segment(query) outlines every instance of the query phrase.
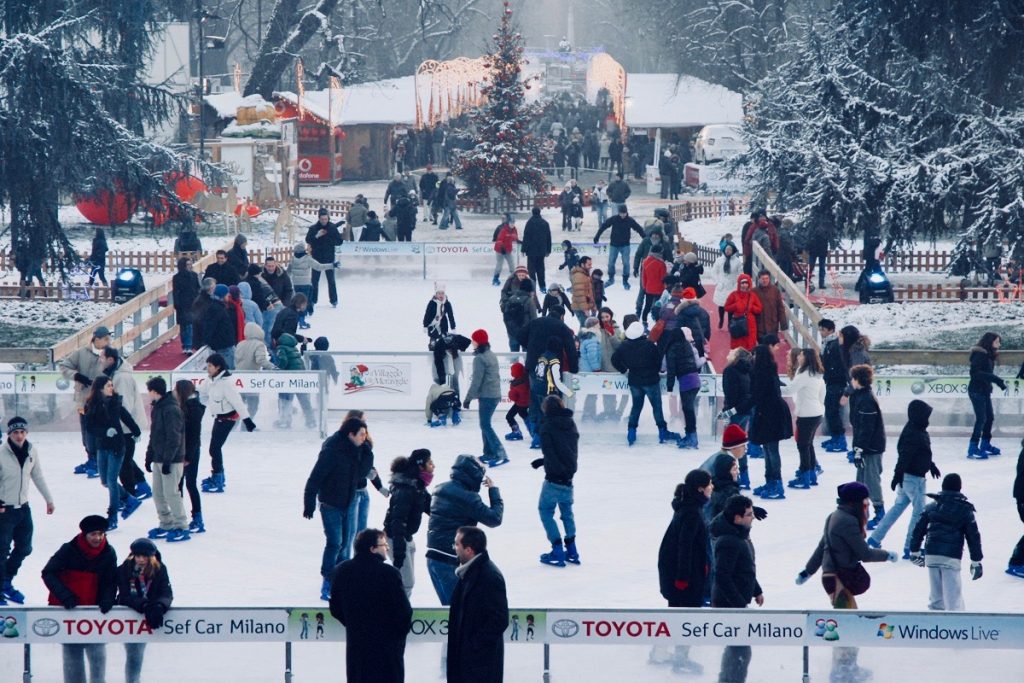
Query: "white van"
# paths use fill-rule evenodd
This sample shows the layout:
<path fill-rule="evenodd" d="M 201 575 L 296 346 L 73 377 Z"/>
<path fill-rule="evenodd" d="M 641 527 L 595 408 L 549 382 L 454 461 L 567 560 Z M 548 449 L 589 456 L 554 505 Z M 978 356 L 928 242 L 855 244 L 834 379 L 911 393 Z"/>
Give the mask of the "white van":
<path fill-rule="evenodd" d="M 702 128 L 695 139 L 694 148 L 694 157 L 697 163 L 704 164 L 715 161 L 722 161 L 747 151 L 748 147 L 743 140 L 740 126 L 732 124 L 712 124 Z"/>

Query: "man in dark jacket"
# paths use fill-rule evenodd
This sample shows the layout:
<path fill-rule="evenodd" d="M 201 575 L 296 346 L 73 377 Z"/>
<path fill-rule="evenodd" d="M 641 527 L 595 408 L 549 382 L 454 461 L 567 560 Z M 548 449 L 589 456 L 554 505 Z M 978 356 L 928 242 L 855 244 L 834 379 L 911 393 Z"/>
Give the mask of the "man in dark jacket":
<path fill-rule="evenodd" d="M 239 234 L 234 237 L 232 248 L 226 253 L 227 263 L 234 271 L 236 278 L 236 284 L 247 276 L 249 267 L 249 260 L 247 248 L 247 238 L 243 235 Z"/>
<path fill-rule="evenodd" d="M 543 400 L 543 417 L 540 427 L 541 446 L 543 457 L 535 460 L 530 464 L 536 469 L 543 466 L 545 474 L 538 507 L 542 524 L 552 548 L 551 552 L 540 555 L 540 561 L 545 564 L 564 567 L 566 561 L 575 564 L 580 563 L 576 542 L 576 530 L 573 509 L 573 478 L 577 470 L 579 433 L 573 418 L 573 411 L 567 409 L 560 396 L 550 395 Z M 558 507 L 565 532 L 564 547 L 561 534 L 553 514 Z"/>
<path fill-rule="evenodd" d="M 354 529 L 355 499 L 361 458 L 366 457 L 368 452 L 363 446 L 367 437 L 366 423 L 357 418 L 349 418 L 343 422 L 339 430 L 324 441 L 319 456 L 305 484 L 303 516 L 307 519 L 313 519 L 317 499 L 320 503 L 320 510 L 325 539 L 325 545 L 320 569 L 322 578 L 321 599 L 330 600 L 331 579 L 335 568 L 341 561 L 349 559 L 352 540 L 351 534 Z"/>
<path fill-rule="evenodd" d="M 1016 504 L 1019 517 L 1024 523 L 1024 440 L 1022 440 L 1022 447 L 1018 457 L 1016 468 L 1016 474 L 1013 485 L 1012 494 Z M 1006 573 L 1019 578 L 1024 578 L 1024 535 L 1022 535 L 1015 547 L 1008 564 Z"/>
<path fill-rule="evenodd" d="M 335 260 L 335 247 L 342 243 L 342 237 L 339 231 L 338 224 L 330 221 L 330 215 L 326 208 L 321 207 L 318 211 L 318 221 L 309 228 L 306 235 L 305 242 L 311 246 L 311 256 L 318 262 L 322 264 L 333 264 Z M 336 307 L 338 300 L 334 269 L 325 270 L 325 276 L 327 281 L 329 298 L 332 307 Z M 311 302 L 315 305 L 318 301 L 320 271 L 314 268 L 311 273 Z"/>
<path fill-rule="evenodd" d="M 971 561 L 970 568 L 972 580 L 980 579 L 983 572 L 981 562 L 983 558 L 980 535 L 975 517 L 975 508 L 961 492 L 962 483 L 959 474 L 948 474 L 943 480 L 941 493 L 927 495 L 935 501 L 926 507 L 913 531 L 910 547 L 912 561 L 929 569 L 930 587 L 929 610 L 964 611 L 960 573 L 964 542 L 968 545 Z M 925 558 L 919 553 L 924 542 Z"/>
<path fill-rule="evenodd" d="M 194 349 L 193 342 L 193 316 L 192 309 L 199 295 L 201 286 L 198 274 L 192 271 L 192 259 L 188 257 L 180 257 L 177 262 L 177 271 L 172 279 L 172 296 L 176 319 L 180 330 L 180 336 L 183 352 L 189 353 Z"/>
<path fill-rule="evenodd" d="M 627 291 L 629 287 L 628 280 L 630 269 L 630 231 L 636 232 L 642 239 L 646 236 L 641 226 L 628 214 L 628 210 L 625 205 L 620 205 L 617 214 L 609 218 L 600 227 L 593 241 L 596 245 L 601 235 L 606 229 L 611 228 L 609 247 L 608 281 L 606 286 L 614 285 L 615 278 L 615 261 L 621 257 L 623 273 L 623 286 Z"/>
<path fill-rule="evenodd" d="M 234 369 L 234 353 L 237 337 L 235 318 L 232 312 L 228 310 L 225 299 L 228 295 L 227 286 L 219 283 L 214 290 L 211 303 L 205 309 L 202 320 L 202 327 L 203 343 L 217 353 L 221 354 L 227 362 L 229 369 Z"/>
<path fill-rule="evenodd" d="M 115 551 L 107 543 L 106 534 L 108 523 L 106 517 L 91 515 L 82 519 L 79 525 L 80 533 L 72 540 L 62 545 L 42 569 L 42 578 L 49 591 L 48 604 L 63 607 L 70 610 L 78 606 L 98 606 L 102 614 L 108 613 L 115 603 L 117 584 Z M 105 644 L 62 644 L 65 681 L 86 681 L 85 657 L 89 658 L 90 680 L 104 680 L 106 660 Z"/>
<path fill-rule="evenodd" d="M 412 232 L 415 228 L 417 207 L 413 199 L 408 196 L 403 196 L 398 198 L 394 206 L 389 212 L 388 216 L 396 219 L 397 225 L 396 229 L 397 241 L 402 242 L 407 242 L 411 241 Z"/>
<path fill-rule="evenodd" d="M 204 278 L 201 283 L 201 288 L 199 293 L 191 307 L 191 318 L 193 329 L 193 335 L 191 348 L 197 350 L 206 344 L 203 322 L 205 317 L 206 310 L 213 302 L 213 292 L 217 284 L 215 279 L 211 278 Z"/>
<path fill-rule="evenodd" d="M 447 652 L 447 683 L 501 683 L 503 679 L 504 658 L 503 637 L 509 622 L 509 614 L 505 582 L 502 574 L 490 559 L 486 550 L 487 540 L 483 531 L 473 526 L 464 526 L 457 530 L 454 545 L 460 565 L 456 571 L 458 578 L 451 600 Z"/>
<path fill-rule="evenodd" d="M 164 378 L 157 376 L 147 380 L 146 385 L 152 405 L 149 445 L 146 452 L 146 469 L 153 473 L 153 497 L 159 520 L 159 530 L 168 532 L 164 536 L 169 542 L 189 540 L 189 521 L 186 516 L 182 497 L 178 487 L 184 473 L 184 419 L 177 400 L 168 390 Z"/>
<path fill-rule="evenodd" d="M 902 431 L 897 445 L 898 457 L 891 486 L 892 490 L 897 492 L 896 500 L 868 539 L 868 544 L 875 548 L 879 548 L 888 531 L 909 505 L 913 507 L 903 551 L 903 559 L 909 559 L 911 537 L 926 504 L 925 478 L 930 472 L 933 478 L 939 478 L 942 474 L 933 462 L 929 436 L 927 429 L 933 408 L 923 401 L 914 399 L 908 406 L 908 421 Z"/>
<path fill-rule="evenodd" d="M 388 184 L 385 191 L 384 202 L 389 204 L 391 209 L 395 208 L 399 198 L 406 196 L 410 188 L 407 186 L 401 173 L 396 173 Z"/>
<path fill-rule="evenodd" d="M 424 217 L 425 221 L 429 219 L 436 224 L 437 213 L 430 208 L 434 203 L 434 198 L 438 188 L 439 178 L 437 174 L 433 172 L 431 164 L 426 164 L 425 172 L 420 178 L 419 183 L 420 197 L 425 208 L 424 213 Z"/>
<path fill-rule="evenodd" d="M 541 402 L 547 394 L 547 386 L 544 377 L 539 377 L 536 372 L 538 360 L 547 350 L 549 339 L 553 337 L 560 340 L 563 352 L 561 367 L 563 371 L 574 374 L 579 372 L 579 357 L 574 333 L 562 320 L 566 311 L 560 304 L 549 307 L 547 315 L 533 320 L 520 330 L 518 338 L 520 347 L 526 350 L 525 368 L 530 380 L 530 403 L 528 419 L 533 426 L 534 437 L 530 448 L 540 448 L 539 426 L 541 419 Z"/>
<path fill-rule="evenodd" d="M 616 179 L 609 184 L 607 190 L 607 195 L 609 200 L 614 206 L 616 214 L 624 206 L 631 193 L 631 188 L 627 182 L 623 179 L 623 175 L 620 171 L 616 177 Z"/>
<path fill-rule="evenodd" d="M 283 267 L 281 267 L 274 257 L 268 256 L 265 261 L 263 270 L 261 274 L 262 279 L 270 286 L 276 296 L 283 306 L 288 306 L 294 294 L 294 288 L 289 276 Z"/>
<path fill-rule="evenodd" d="M 749 537 L 752 524 L 755 518 L 751 499 L 744 496 L 735 496 L 727 501 L 724 511 L 711 522 L 710 532 L 714 541 L 714 576 L 712 598 L 712 607 L 737 608 L 746 608 L 752 599 L 761 607 L 764 602 L 763 592 L 756 578 L 755 554 L 753 545 Z M 728 646 L 723 653 L 719 680 L 731 683 L 745 683 L 751 657 L 751 648 L 747 646 Z"/>
<path fill-rule="evenodd" d="M 458 578 L 455 572 L 460 560 L 452 548 L 459 527 L 481 524 L 491 527 L 497 527 L 502 523 L 504 507 L 498 487 L 485 474 L 485 469 L 476 457 L 469 455 L 459 455 L 451 470 L 451 479 L 437 487 L 432 497 L 427 539 L 427 565 L 434 588 L 442 605 L 451 605 L 452 594 Z M 481 484 L 488 489 L 489 505 L 482 500 L 479 494 Z"/>
<path fill-rule="evenodd" d="M 661 355 L 656 345 L 648 339 L 640 322 L 635 321 L 626 328 L 626 338 L 615 351 L 611 358 L 612 365 L 621 373 L 628 374 L 628 382 L 632 404 L 627 426 L 627 442 L 630 447 L 635 443 L 640 414 L 646 400 L 650 401 L 659 433 L 659 444 L 668 441 L 679 442 L 680 436 L 676 433 L 668 431 L 662 410 L 660 377 Z"/>
<path fill-rule="evenodd" d="M 525 224 L 521 245 L 521 250 L 527 257 L 527 268 L 529 278 L 538 284 L 542 293 L 546 293 L 545 263 L 544 259 L 551 254 L 551 236 L 550 225 L 541 215 L 540 207 L 533 207 L 531 216 Z"/>
<path fill-rule="evenodd" d="M 403 588 L 400 573 L 393 567 L 385 564 L 388 545 L 384 532 L 377 529 L 364 529 L 355 537 L 355 558 L 342 562 L 334 571 L 330 602 L 330 613 L 346 627 L 346 680 L 351 683 L 403 683 L 405 642 L 412 622 L 412 609 Z"/>
<path fill-rule="evenodd" d="M 237 285 L 240 280 L 240 278 L 234 267 L 229 264 L 226 250 L 218 250 L 216 253 L 216 260 L 207 267 L 204 273 L 204 278 L 213 278 L 217 284 L 223 284 L 226 286 Z"/>
<path fill-rule="evenodd" d="M 853 462 L 857 469 L 857 481 L 865 484 L 870 492 L 875 515 L 867 524 L 867 530 L 874 530 L 885 516 L 884 501 L 881 483 L 882 457 L 886 448 L 886 440 L 884 423 L 880 408 L 872 390 L 873 374 L 872 368 L 867 365 L 857 365 L 850 369 L 851 385 L 854 390 L 849 399 L 850 417 L 853 433 L 852 443 L 854 456 Z"/>
<path fill-rule="evenodd" d="M 824 368 L 823 379 L 826 385 L 825 406 L 825 422 L 830 437 L 820 445 L 826 452 L 844 452 L 848 451 L 841 406 L 841 402 L 849 382 L 849 372 L 836 331 L 835 323 L 829 319 L 821 319 L 817 325 L 822 342 L 822 361 Z"/>

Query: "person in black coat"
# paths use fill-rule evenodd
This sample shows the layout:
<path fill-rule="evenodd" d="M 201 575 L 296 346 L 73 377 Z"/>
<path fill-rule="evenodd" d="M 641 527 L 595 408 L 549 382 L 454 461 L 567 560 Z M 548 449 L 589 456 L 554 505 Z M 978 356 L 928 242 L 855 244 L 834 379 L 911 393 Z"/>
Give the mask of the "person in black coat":
<path fill-rule="evenodd" d="M 993 383 L 1005 392 L 1007 386 L 1004 380 L 994 373 L 994 366 L 997 361 L 1002 338 L 995 332 L 986 332 L 982 336 L 977 345 L 972 347 L 970 357 L 970 379 L 968 387 L 968 393 L 975 415 L 975 420 L 967 455 L 968 459 L 986 459 L 990 455 L 999 455 L 1002 451 L 991 444 L 994 415 L 991 397 Z"/>
<path fill-rule="evenodd" d="M 849 383 L 849 368 L 836 332 L 835 323 L 829 319 L 821 319 L 817 325 L 822 341 L 822 352 L 821 357 L 824 368 L 823 379 L 826 385 L 825 406 L 825 421 L 830 438 L 822 443 L 822 448 L 828 452 L 847 452 L 847 446 L 841 403 Z"/>
<path fill-rule="evenodd" d="M 451 603 L 447 649 L 447 683 L 501 683 L 503 679 L 504 657 L 503 637 L 509 622 L 509 614 L 505 582 L 502 574 L 491 560 L 486 550 L 487 540 L 483 531 L 475 527 L 461 527 L 455 536 L 455 548 L 460 564 L 456 572 L 459 578 L 454 590 Z"/>
<path fill-rule="evenodd" d="M 243 235 L 239 234 L 234 237 L 232 248 L 227 251 L 227 264 L 234 270 L 236 277 L 236 284 L 247 276 L 249 268 L 249 258 L 247 248 L 247 238 Z"/>
<path fill-rule="evenodd" d="M 412 609 L 403 587 L 399 571 L 385 563 L 388 545 L 384 532 L 377 529 L 368 528 L 360 531 L 355 540 L 355 557 L 342 563 L 334 570 L 330 600 L 330 613 L 346 627 L 346 680 L 350 683 L 403 683 L 405 642 L 412 622 Z"/>
<path fill-rule="evenodd" d="M 173 594 L 168 572 L 154 543 L 146 538 L 139 538 L 131 544 L 129 557 L 117 568 L 117 604 L 128 607 L 145 616 L 146 626 L 155 631 L 163 626 L 164 616 L 172 604 Z M 146 643 L 126 643 L 125 680 L 129 683 L 139 683 Z"/>
<path fill-rule="evenodd" d="M 547 291 L 545 272 L 545 258 L 550 255 L 552 246 L 550 224 L 541 215 L 540 207 L 533 207 L 531 216 L 527 221 L 524 228 L 521 245 L 521 249 L 527 258 L 527 266 L 529 278 L 537 283 L 542 293 Z"/>
<path fill-rule="evenodd" d="M 189 252 L 191 253 L 200 252 L 203 250 L 202 244 L 195 230 L 191 229 L 184 229 L 175 240 L 173 247 L 175 253 Z"/>
<path fill-rule="evenodd" d="M 393 208 L 389 211 L 388 216 L 396 219 L 397 223 L 396 229 L 397 241 L 402 242 L 407 242 L 411 241 L 412 233 L 415 228 L 417 212 L 417 208 L 414 199 L 407 196 L 402 196 L 398 200 Z"/>
<path fill-rule="evenodd" d="M 201 286 L 200 291 L 190 309 L 191 314 L 190 318 L 192 325 L 192 338 L 191 349 L 196 350 L 205 345 L 205 336 L 203 326 L 206 310 L 213 302 L 212 294 L 217 282 L 212 278 L 206 278 L 201 281 Z"/>
<path fill-rule="evenodd" d="M 320 570 L 323 581 L 321 588 L 321 599 L 328 600 L 334 568 L 342 561 L 349 559 L 355 520 L 350 519 L 354 511 L 353 503 L 361 469 L 360 460 L 364 455 L 363 445 L 367 438 L 367 428 L 365 422 L 357 418 L 349 418 L 344 421 L 339 429 L 324 441 L 317 460 L 306 482 L 303 499 L 303 517 L 312 520 L 318 499 L 325 538 L 325 544 Z"/>
<path fill-rule="evenodd" d="M 189 380 L 183 379 L 176 381 L 174 388 L 175 398 L 178 402 L 184 419 L 184 446 L 185 468 L 181 486 L 186 489 L 190 498 L 191 512 L 190 532 L 205 533 L 200 494 L 197 483 L 201 450 L 202 419 L 207 407 L 200 401 L 194 383 Z"/>
<path fill-rule="evenodd" d="M 760 344 L 754 349 L 751 373 L 751 395 L 754 406 L 754 413 L 749 434 L 750 440 L 762 447 L 764 453 L 766 486 L 754 488 L 754 494 L 769 499 L 784 499 L 785 495 L 781 479 L 781 459 L 779 448 L 780 441 L 792 438 L 793 434 L 791 413 L 788 405 L 782 397 L 777 367 L 770 347 L 764 344 Z"/>
<path fill-rule="evenodd" d="M 273 257 L 268 256 L 265 261 L 261 276 L 264 281 L 269 285 L 276 296 L 283 306 L 287 307 L 295 293 L 293 284 L 290 277 L 284 268 Z"/>
<path fill-rule="evenodd" d="M 333 264 L 335 260 L 335 247 L 342 244 L 342 237 L 337 223 L 331 222 L 329 212 L 324 208 L 319 208 L 318 213 L 318 220 L 307 231 L 305 242 L 311 246 L 311 256 L 321 264 Z M 334 268 L 324 271 L 328 286 L 329 299 L 332 306 L 336 306 L 338 300 Z M 311 302 L 315 305 L 318 301 L 319 283 L 321 271 L 313 269 L 311 275 Z"/>
<path fill-rule="evenodd" d="M 530 380 L 531 397 L 528 418 L 533 425 L 539 426 L 541 419 L 541 401 L 547 394 L 546 382 L 543 377 L 538 377 L 535 372 L 539 358 L 547 351 L 549 338 L 555 337 L 560 341 L 563 351 L 562 372 L 579 373 L 579 359 L 575 336 L 572 331 L 563 321 L 566 309 L 558 305 L 553 305 L 548 310 L 547 314 L 531 321 L 520 330 L 518 340 L 521 348 L 526 350 L 525 368 Z M 537 448 L 540 445 L 538 436 Z"/>
<path fill-rule="evenodd" d="M 573 418 L 573 411 L 567 409 L 559 395 L 549 395 L 544 400 L 542 406 L 543 417 L 540 426 L 540 440 L 543 457 L 534 460 L 530 465 L 536 469 L 543 466 L 545 475 L 538 506 L 541 521 L 553 551 L 540 556 L 541 563 L 564 567 L 566 561 L 575 564 L 580 563 L 576 542 L 576 530 L 573 509 L 573 478 L 577 471 L 579 433 Z M 557 506 L 564 528 L 564 549 L 562 536 L 553 516 Z"/>
<path fill-rule="evenodd" d="M 91 250 L 89 261 L 91 265 L 91 270 L 88 282 L 88 286 L 92 287 L 97 276 L 104 286 L 109 286 L 105 273 L 107 251 L 109 251 L 104 230 L 101 228 L 96 228 L 95 236 L 92 241 Z"/>
<path fill-rule="evenodd" d="M 108 524 L 111 529 L 117 529 L 117 512 L 121 501 L 129 499 L 129 494 L 117 481 L 125 453 L 125 435 L 122 430 L 122 424 L 128 427 L 131 439 L 141 436 L 141 431 L 131 414 L 123 405 L 123 397 L 115 392 L 112 380 L 104 374 L 94 380 L 87 398 L 83 407 L 87 428 L 97 442 L 98 468 L 102 485 L 108 489 Z"/>
<path fill-rule="evenodd" d="M 435 296 L 427 303 L 423 319 L 423 327 L 431 341 L 442 338 L 456 329 L 452 303 L 447 299 L 444 284 L 435 284 Z"/>
<path fill-rule="evenodd" d="M 426 489 L 432 480 L 435 467 L 428 449 L 415 449 L 409 457 L 399 456 L 391 464 L 392 479 L 390 487 L 389 506 L 385 517 L 384 528 L 389 543 L 388 556 L 401 574 L 406 595 L 410 596 L 415 583 L 414 562 L 416 546 L 413 539 L 420 527 L 423 514 L 430 514 L 431 495 Z"/>
<path fill-rule="evenodd" d="M 368 211 L 367 216 L 368 220 L 364 226 L 359 239 L 360 242 L 368 242 L 391 241 L 390 237 L 384 230 L 378 218 L 377 214 L 373 211 Z"/>
<path fill-rule="evenodd" d="M 214 295 L 210 304 L 203 313 L 202 326 L 203 343 L 214 351 L 220 353 L 229 359 L 229 369 L 233 368 L 233 350 L 237 342 L 236 324 L 233 315 L 228 309 L 224 300 L 227 295 L 226 291 L 221 295 L 220 289 L 228 289 L 224 284 L 218 284 L 214 291 Z M 229 356 L 223 352 L 228 349 L 232 350 Z"/>
<path fill-rule="evenodd" d="M 1024 439 L 1022 439 L 1022 447 L 1018 456 L 1015 479 L 1013 485 L 1012 495 L 1016 503 L 1019 518 L 1024 522 Z M 1007 573 L 1018 578 L 1024 578 L 1024 535 L 1022 535 L 1015 547 L 1008 564 Z"/>
<path fill-rule="evenodd" d="M 752 599 L 760 606 L 764 603 L 763 592 L 757 580 L 754 548 L 749 536 L 755 516 L 751 500 L 743 496 L 734 496 L 728 500 L 722 513 L 712 520 L 709 529 L 714 543 L 714 571 L 712 595 L 712 606 L 726 608 L 746 608 Z M 728 646 L 723 653 L 719 680 L 731 683 L 745 683 L 752 652 L 750 646 Z"/>
<path fill-rule="evenodd" d="M 301 293 L 297 293 L 292 298 L 290 304 L 281 310 L 275 318 L 271 331 L 272 343 L 276 346 L 278 340 L 282 334 L 289 334 L 296 338 L 300 343 L 307 338 L 297 333 L 300 323 L 300 317 L 307 306 L 307 297 Z"/>
<path fill-rule="evenodd" d="M 192 271 L 192 260 L 187 257 L 180 257 L 177 262 L 177 271 L 172 278 L 172 296 L 176 319 L 180 329 L 180 336 L 183 352 L 188 353 L 194 350 L 193 341 L 193 307 L 200 293 L 201 285 L 198 275 Z"/>
<path fill-rule="evenodd" d="M 635 441 L 639 419 L 645 400 L 650 401 L 655 421 L 659 431 L 659 443 L 671 440 L 678 442 L 681 438 L 678 434 L 668 431 L 662 410 L 660 379 L 661 354 L 657 346 L 646 337 L 642 324 L 638 321 L 634 321 L 627 326 L 625 334 L 626 338 L 612 354 L 610 363 L 621 373 L 626 374 L 631 396 L 631 408 L 627 426 L 627 442 L 631 447 Z"/>
<path fill-rule="evenodd" d="M 215 255 L 216 260 L 208 266 L 204 272 L 204 278 L 211 278 L 216 280 L 216 284 L 222 284 L 226 286 L 237 285 L 240 280 L 240 278 L 234 267 L 228 263 L 227 251 L 223 250 L 218 250 Z"/>
<path fill-rule="evenodd" d="M 857 481 L 866 485 L 871 495 L 871 501 L 875 511 L 875 517 L 868 522 L 867 530 L 874 530 L 885 516 L 884 501 L 881 483 L 882 457 L 886 447 L 885 428 L 881 410 L 872 390 L 873 371 L 869 365 L 857 365 L 850 369 L 851 383 L 854 390 L 849 398 L 850 419 L 853 431 L 852 443 L 854 455 L 853 462 L 857 468 Z"/>

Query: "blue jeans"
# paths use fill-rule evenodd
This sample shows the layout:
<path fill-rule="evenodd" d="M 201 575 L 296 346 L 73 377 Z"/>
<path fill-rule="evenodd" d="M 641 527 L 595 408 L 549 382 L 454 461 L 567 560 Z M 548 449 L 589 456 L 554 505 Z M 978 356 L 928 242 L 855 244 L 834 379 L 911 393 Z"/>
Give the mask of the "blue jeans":
<path fill-rule="evenodd" d="M 263 320 L 264 340 L 269 350 L 272 345 L 272 341 L 271 332 L 275 321 L 282 308 L 269 308 L 263 312 Z M 304 318 L 303 314 L 300 319 Z"/>
<path fill-rule="evenodd" d="M 447 203 L 444 208 L 439 226 L 439 229 L 447 229 L 449 222 L 454 221 L 455 225 L 457 229 L 462 229 L 461 220 L 456 207 L 454 203 Z"/>
<path fill-rule="evenodd" d="M 971 437 L 972 442 L 977 442 L 979 439 L 987 441 L 991 441 L 991 433 L 994 417 L 991 395 L 972 392 L 969 392 L 969 396 L 975 415 L 975 421 Z"/>
<path fill-rule="evenodd" d="M 304 324 L 306 315 L 312 315 L 314 311 L 314 303 L 312 299 L 312 285 L 294 285 L 294 289 L 296 293 L 300 293 L 307 297 L 307 306 L 305 312 L 299 312 L 299 320 L 300 324 Z"/>
<path fill-rule="evenodd" d="M 437 560 L 431 558 L 427 558 L 428 572 L 436 593 L 442 605 L 447 606 L 451 604 L 451 598 L 455 587 L 458 582 L 458 578 L 455 572 L 456 566 Z"/>
<path fill-rule="evenodd" d="M 227 364 L 229 370 L 235 370 L 235 346 L 233 345 L 222 349 L 215 349 L 214 351 L 222 356 Z"/>
<path fill-rule="evenodd" d="M 912 513 L 903 548 L 905 552 L 910 550 L 911 537 L 926 504 L 926 487 L 925 478 L 907 474 L 903 474 L 903 483 L 897 490 L 896 500 L 870 536 L 880 544 L 890 529 L 908 506 L 912 506 Z"/>
<path fill-rule="evenodd" d="M 598 226 L 602 225 L 607 218 L 608 206 L 608 202 L 602 202 L 596 204 Z"/>
<path fill-rule="evenodd" d="M 621 258 L 623 273 L 623 282 L 628 282 L 630 271 L 630 257 L 631 245 L 627 244 L 623 246 L 610 246 L 609 250 L 608 275 L 609 279 L 614 279 L 615 273 L 615 263 L 617 259 Z"/>
<path fill-rule="evenodd" d="M 106 645 L 100 644 L 62 644 L 63 671 L 65 683 L 87 683 L 87 681 L 104 681 L 106 668 Z M 87 679 L 85 659 L 88 658 L 89 674 Z"/>
<path fill-rule="evenodd" d="M 357 488 L 355 494 L 355 510 L 353 515 L 351 515 L 351 523 L 354 525 L 349 536 L 349 547 L 351 547 L 355 537 L 360 531 L 367 528 L 370 503 L 370 499 L 367 487 Z M 345 558 L 351 557 L 351 551 Z"/>
<path fill-rule="evenodd" d="M 554 513 L 557 506 L 564 529 L 564 537 L 575 537 L 576 533 L 573 510 L 573 487 L 554 483 L 545 480 L 542 485 L 538 506 L 541 521 L 546 533 L 548 540 L 552 543 L 560 542 L 561 537 L 558 526 L 554 520 Z"/>
<path fill-rule="evenodd" d="M 193 325 L 190 321 L 189 323 L 180 322 L 179 325 L 180 335 L 180 339 L 183 351 L 188 351 L 192 350 L 193 336 Z"/>
<path fill-rule="evenodd" d="M 326 579 L 331 579 L 335 567 L 341 562 L 350 558 L 348 551 L 351 547 L 351 539 L 350 530 L 352 526 L 349 521 L 354 517 L 356 500 L 354 495 L 351 503 L 344 509 L 320 503 L 320 510 L 325 538 L 325 544 L 321 566 L 321 576 Z"/>
<path fill-rule="evenodd" d="M 542 416 L 541 404 L 546 395 L 547 389 L 546 382 L 532 374 L 530 376 L 530 404 L 528 414 L 528 419 L 533 426 L 534 430 L 538 430 Z"/>
<path fill-rule="evenodd" d="M 478 398 L 478 415 L 483 444 L 483 453 L 484 459 L 500 459 L 506 457 L 505 451 L 500 439 L 491 424 L 493 415 L 501 399 L 493 398 Z"/>
<path fill-rule="evenodd" d="M 109 501 L 108 514 L 116 512 L 119 506 L 122 495 L 127 496 L 127 494 L 121 486 L 118 479 L 124 456 L 123 451 L 119 453 L 112 450 L 100 448 L 97 453 L 98 469 L 102 485 L 108 489 Z"/>
<path fill-rule="evenodd" d="M 778 441 L 772 441 L 762 444 L 765 460 L 765 476 L 767 481 L 777 480 L 781 480 L 781 459 Z"/>
<path fill-rule="evenodd" d="M 125 669 L 125 679 L 126 683 L 140 683 L 141 679 L 141 671 L 146 643 L 125 643 L 125 652 L 126 656 Z"/>
<path fill-rule="evenodd" d="M 627 427 L 634 430 L 638 427 L 639 417 L 643 407 L 645 398 L 650 401 L 654 415 L 655 422 L 659 429 L 666 429 L 667 425 L 663 417 L 661 391 L 660 383 L 641 387 L 630 385 L 629 388 L 632 400 L 632 404 Z"/>

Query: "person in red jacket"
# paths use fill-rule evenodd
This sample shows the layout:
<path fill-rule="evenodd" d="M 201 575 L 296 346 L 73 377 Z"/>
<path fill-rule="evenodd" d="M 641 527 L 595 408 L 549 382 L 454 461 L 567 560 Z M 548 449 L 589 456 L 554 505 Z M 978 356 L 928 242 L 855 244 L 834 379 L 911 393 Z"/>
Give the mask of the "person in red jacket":
<path fill-rule="evenodd" d="M 508 397 L 512 404 L 506 414 L 506 420 L 512 431 L 505 436 L 505 440 L 514 441 L 523 440 L 523 436 L 515 419 L 517 415 L 522 419 L 528 430 L 530 424 L 527 418 L 528 409 L 530 404 L 530 390 L 529 379 L 526 375 L 525 367 L 521 362 L 512 363 L 511 370 L 512 381 L 509 390 Z"/>
<path fill-rule="evenodd" d="M 642 312 L 642 322 L 646 328 L 649 315 L 655 301 L 659 299 L 664 289 L 663 279 L 667 273 L 667 266 L 664 260 L 662 251 L 660 247 L 652 247 L 648 255 L 642 262 L 641 283 L 644 294 L 644 300 Z"/>
<path fill-rule="evenodd" d="M 513 255 L 516 244 L 520 242 L 514 219 L 511 214 L 506 214 L 504 222 L 496 228 L 493 237 L 494 249 L 496 256 L 496 264 L 492 284 L 499 287 L 503 261 L 507 263 L 509 275 L 513 274 L 515 267 Z"/>
<path fill-rule="evenodd" d="M 97 606 L 104 615 L 114 606 L 117 591 L 116 554 L 105 538 L 108 525 L 106 517 L 91 515 L 82 519 L 79 525 L 81 533 L 61 547 L 50 559 L 42 570 L 42 578 L 49 591 L 48 604 L 72 609 L 78 606 Z M 89 660 L 89 680 L 98 681 L 105 679 L 106 658 L 105 645 L 101 643 L 89 644 L 66 644 L 62 645 L 64 678 L 69 681 L 86 681 L 85 658 Z"/>
<path fill-rule="evenodd" d="M 744 273 L 737 277 L 737 290 L 731 293 L 727 299 L 724 307 L 730 316 L 730 349 L 740 347 L 751 351 L 757 343 L 757 337 L 756 316 L 761 313 L 763 309 L 762 302 L 753 290 L 753 282 L 751 276 Z M 746 317 L 747 335 L 734 336 L 731 323 L 734 319 Z"/>

